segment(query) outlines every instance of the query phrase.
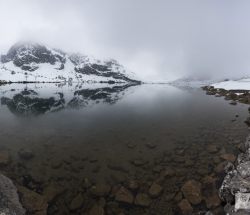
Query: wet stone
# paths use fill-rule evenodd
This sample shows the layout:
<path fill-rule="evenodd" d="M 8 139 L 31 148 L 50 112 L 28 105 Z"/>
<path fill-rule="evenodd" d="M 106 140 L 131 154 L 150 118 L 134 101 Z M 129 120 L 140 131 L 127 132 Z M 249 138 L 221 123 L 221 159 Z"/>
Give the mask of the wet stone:
<path fill-rule="evenodd" d="M 148 194 L 144 193 L 138 193 L 135 198 L 135 205 L 142 206 L 142 207 L 146 207 L 150 206 L 150 205 L 152 201 L 150 197 L 149 198 Z"/>
<path fill-rule="evenodd" d="M 200 203 L 202 201 L 201 186 L 200 182 L 194 180 L 190 180 L 185 183 L 181 189 L 182 192 L 185 197 L 191 204 L 196 205 Z"/>
<path fill-rule="evenodd" d="M 178 207 L 182 215 L 191 215 L 193 211 L 193 209 L 189 202 L 185 199 L 183 199 L 178 205 Z"/>
<path fill-rule="evenodd" d="M 134 200 L 134 196 L 133 195 L 129 190 L 124 187 L 120 187 L 120 189 L 116 192 L 115 196 L 115 200 L 119 202 L 125 203 L 132 204 Z"/>
<path fill-rule="evenodd" d="M 149 189 L 149 190 L 148 192 L 151 197 L 155 198 L 161 195 L 162 191 L 163 191 L 163 187 L 158 184 L 154 182 Z"/>

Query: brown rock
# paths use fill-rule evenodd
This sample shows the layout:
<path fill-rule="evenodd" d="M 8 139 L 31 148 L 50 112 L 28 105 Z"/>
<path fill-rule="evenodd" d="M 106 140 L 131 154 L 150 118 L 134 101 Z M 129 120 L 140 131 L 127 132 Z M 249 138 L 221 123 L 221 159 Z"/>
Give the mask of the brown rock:
<path fill-rule="evenodd" d="M 89 215 L 104 215 L 105 213 L 104 209 L 102 209 L 104 208 L 98 205 L 94 205 L 90 210 L 88 214 Z"/>
<path fill-rule="evenodd" d="M 162 192 L 163 190 L 162 186 L 158 185 L 160 184 L 154 183 L 153 183 L 150 188 L 149 191 L 149 195 L 154 198 L 158 197 Z"/>
<path fill-rule="evenodd" d="M 116 201 L 125 203 L 132 204 L 134 200 L 134 197 L 132 193 L 124 187 L 120 187 L 120 189 L 116 192 L 115 197 L 115 199 Z"/>
<path fill-rule="evenodd" d="M 18 186 L 18 190 L 20 194 L 22 205 L 27 209 L 30 214 L 45 215 L 47 214 L 47 209 L 48 205 L 44 197 L 41 195 L 22 186 Z"/>
<path fill-rule="evenodd" d="M 199 204 L 202 200 L 201 189 L 201 184 L 198 182 L 194 180 L 190 180 L 185 183 L 181 189 L 182 192 L 185 197 L 191 204 L 195 205 Z"/>
<path fill-rule="evenodd" d="M 149 196 L 145 193 L 138 193 L 135 198 L 135 204 L 139 206 L 148 207 L 151 203 L 152 202 Z"/>
<path fill-rule="evenodd" d="M 178 204 L 178 208 L 180 209 L 182 215 L 191 215 L 193 211 L 193 209 L 189 202 L 185 199 L 184 199 Z"/>
<path fill-rule="evenodd" d="M 225 160 L 227 161 L 234 162 L 236 160 L 236 156 L 235 156 L 232 154 L 222 154 L 220 157 Z"/>

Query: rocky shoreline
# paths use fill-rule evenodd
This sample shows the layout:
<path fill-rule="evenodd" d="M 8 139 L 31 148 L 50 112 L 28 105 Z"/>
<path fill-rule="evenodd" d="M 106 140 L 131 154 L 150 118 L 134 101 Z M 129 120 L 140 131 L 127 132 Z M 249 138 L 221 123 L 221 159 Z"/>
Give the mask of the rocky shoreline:
<path fill-rule="evenodd" d="M 240 154 L 239 154 L 235 163 L 229 162 L 225 165 L 224 171 L 225 170 L 226 175 L 219 190 L 219 195 L 221 200 L 225 203 L 224 210 L 226 214 L 231 215 L 244 215 L 250 213 L 250 151 L 250 134 L 244 143 L 239 145 Z M 239 103 L 250 104 L 250 92 L 247 90 L 232 90 L 218 89 L 211 86 L 206 86 L 202 88 L 205 90 L 207 95 L 213 95 L 217 97 L 225 97 L 225 100 L 231 100 L 230 105 L 236 105 Z M 250 127 L 250 117 L 248 117 L 245 122 Z M 250 107 L 248 110 L 250 111 Z"/>

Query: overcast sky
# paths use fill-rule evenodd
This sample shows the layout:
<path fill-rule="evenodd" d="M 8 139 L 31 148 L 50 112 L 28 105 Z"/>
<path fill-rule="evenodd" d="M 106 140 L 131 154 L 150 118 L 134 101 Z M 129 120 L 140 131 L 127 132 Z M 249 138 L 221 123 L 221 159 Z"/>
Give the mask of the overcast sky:
<path fill-rule="evenodd" d="M 80 52 L 93 55 L 100 58 L 115 58 L 138 75 L 142 80 L 170 80 L 181 77 L 195 74 L 196 76 L 211 75 L 215 77 L 230 77 L 242 75 L 250 75 L 250 0 L 174 0 L 170 1 L 166 0 L 0 0 L 0 53 L 4 52 L 14 43 L 20 40 L 31 40 L 47 44 L 54 47 L 73 52 Z"/>

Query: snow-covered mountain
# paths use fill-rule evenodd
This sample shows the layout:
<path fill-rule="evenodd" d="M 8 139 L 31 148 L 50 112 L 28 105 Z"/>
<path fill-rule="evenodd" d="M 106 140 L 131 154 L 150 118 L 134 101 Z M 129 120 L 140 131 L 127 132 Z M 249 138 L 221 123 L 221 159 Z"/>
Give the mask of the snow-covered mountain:
<path fill-rule="evenodd" d="M 6 55 L 1 55 L 0 66 L 0 83 L 3 82 L 61 82 L 82 83 L 86 82 L 97 83 L 126 83 L 131 82 L 136 83 L 140 83 L 133 73 L 129 72 L 121 65 L 117 61 L 113 60 L 102 61 L 86 55 L 76 54 L 68 54 L 62 51 L 56 49 L 52 49 L 46 46 L 35 43 L 17 43 L 10 48 Z"/>

